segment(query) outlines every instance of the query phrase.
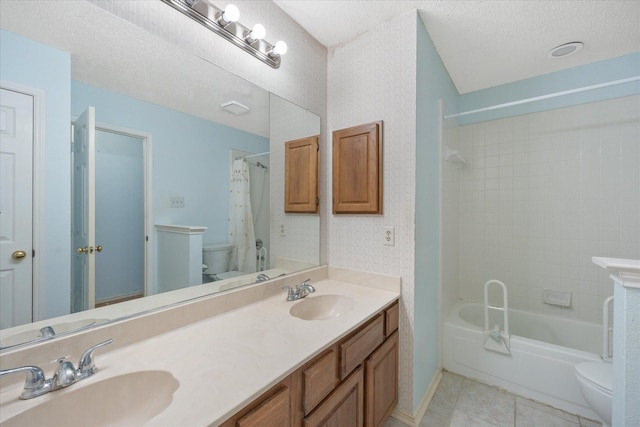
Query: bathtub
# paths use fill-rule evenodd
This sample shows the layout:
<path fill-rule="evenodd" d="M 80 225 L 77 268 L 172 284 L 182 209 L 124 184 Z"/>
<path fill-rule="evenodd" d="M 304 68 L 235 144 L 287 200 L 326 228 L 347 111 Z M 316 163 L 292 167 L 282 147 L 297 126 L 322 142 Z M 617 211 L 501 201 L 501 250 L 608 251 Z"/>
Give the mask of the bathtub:
<path fill-rule="evenodd" d="M 445 319 L 443 331 L 443 366 L 449 371 L 499 387 L 522 396 L 587 418 L 598 419 L 597 415 L 588 407 L 581 394 L 573 369 L 576 364 L 588 361 L 601 361 L 600 354 L 602 350 L 602 325 L 543 315 L 519 310 L 509 310 L 509 321 L 511 356 L 485 350 L 483 344 L 484 313 L 482 303 L 458 303 Z M 497 318 L 491 318 L 490 325 L 502 324 L 502 314 Z"/>

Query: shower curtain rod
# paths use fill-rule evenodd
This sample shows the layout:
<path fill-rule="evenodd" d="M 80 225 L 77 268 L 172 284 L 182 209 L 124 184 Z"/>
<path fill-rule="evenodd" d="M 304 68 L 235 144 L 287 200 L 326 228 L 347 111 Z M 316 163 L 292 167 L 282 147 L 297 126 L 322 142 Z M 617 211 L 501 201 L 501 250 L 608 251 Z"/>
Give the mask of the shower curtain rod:
<path fill-rule="evenodd" d="M 547 99 L 598 89 L 640 80 L 640 76 L 636 76 L 628 78 L 597 84 L 574 89 L 528 98 L 524 99 L 491 106 L 449 115 L 446 115 L 442 118 L 446 119 L 464 116 L 482 112 L 494 110 L 533 102 L 541 100 Z"/>
<path fill-rule="evenodd" d="M 262 152 L 264 153 L 250 154 L 252 155 L 242 156 L 235 159 L 246 159 L 254 157 L 256 157 L 265 155 L 269 155 L 271 153 L 269 152 Z"/>

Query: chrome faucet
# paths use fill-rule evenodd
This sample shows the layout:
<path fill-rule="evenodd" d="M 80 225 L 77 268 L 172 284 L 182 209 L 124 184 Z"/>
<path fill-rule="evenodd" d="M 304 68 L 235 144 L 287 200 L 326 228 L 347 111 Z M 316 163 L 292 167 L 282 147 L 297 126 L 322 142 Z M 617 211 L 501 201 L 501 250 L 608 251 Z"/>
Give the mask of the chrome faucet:
<path fill-rule="evenodd" d="M 112 338 L 91 347 L 84 352 L 80 359 L 77 370 L 74 368 L 73 363 L 69 361 L 64 357 L 58 359 L 58 366 L 55 372 L 51 378 L 47 380 L 44 373 L 41 368 L 34 366 L 26 366 L 8 369 L 0 371 L 0 376 L 23 372 L 27 373 L 23 391 L 20 396 L 21 399 L 30 399 L 68 386 L 76 382 L 89 377 L 94 374 L 97 370 L 92 357 L 94 351 L 98 348 L 112 343 Z"/>
<path fill-rule="evenodd" d="M 45 379 L 45 374 L 39 367 L 33 366 L 22 366 L 24 367 L 13 368 L 4 370 L 0 370 L 0 376 L 16 373 L 26 372 L 27 376 L 25 381 L 23 390 L 20 396 L 20 399 L 30 399 L 42 395 L 51 391 L 51 381 Z"/>
<path fill-rule="evenodd" d="M 270 277 L 267 275 L 263 273 L 259 273 L 261 274 L 258 274 L 256 280 L 259 282 L 267 281 L 270 280 Z"/>
<path fill-rule="evenodd" d="M 300 284 L 295 287 L 287 286 L 282 287 L 288 290 L 287 295 L 287 301 L 293 301 L 304 298 L 317 290 L 310 284 L 310 279 L 306 279 Z"/>

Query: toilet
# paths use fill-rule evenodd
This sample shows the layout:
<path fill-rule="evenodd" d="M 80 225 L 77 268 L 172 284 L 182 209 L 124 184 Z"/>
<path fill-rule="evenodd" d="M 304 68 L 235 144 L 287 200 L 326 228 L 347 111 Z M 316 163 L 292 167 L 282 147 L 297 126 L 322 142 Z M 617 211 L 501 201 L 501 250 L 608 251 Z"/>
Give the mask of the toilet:
<path fill-rule="evenodd" d="M 243 275 L 245 273 L 238 271 L 228 271 L 229 262 L 233 247 L 230 243 L 224 243 L 223 244 L 207 245 L 203 247 L 203 282 L 207 282 L 227 279 Z"/>
<path fill-rule="evenodd" d="M 613 377 L 612 364 L 604 362 L 584 362 L 575 366 L 575 373 L 578 380 L 583 397 L 590 407 L 604 422 L 603 427 L 610 427 L 612 418 L 612 387 Z"/>

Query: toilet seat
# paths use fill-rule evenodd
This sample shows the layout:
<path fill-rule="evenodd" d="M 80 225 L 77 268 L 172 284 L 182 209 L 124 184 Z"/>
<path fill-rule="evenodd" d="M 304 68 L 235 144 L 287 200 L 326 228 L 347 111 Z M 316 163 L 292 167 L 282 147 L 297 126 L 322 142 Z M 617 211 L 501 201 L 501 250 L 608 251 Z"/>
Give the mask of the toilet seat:
<path fill-rule="evenodd" d="M 240 276 L 247 274 L 247 273 L 242 272 L 238 271 L 227 271 L 229 272 L 218 273 L 217 272 L 216 277 L 220 280 L 228 279 Z"/>
<path fill-rule="evenodd" d="M 612 396 L 612 384 L 613 380 L 612 365 L 611 363 L 601 362 L 585 362 L 576 365 L 575 370 L 578 377 L 590 385 L 608 396 Z"/>

